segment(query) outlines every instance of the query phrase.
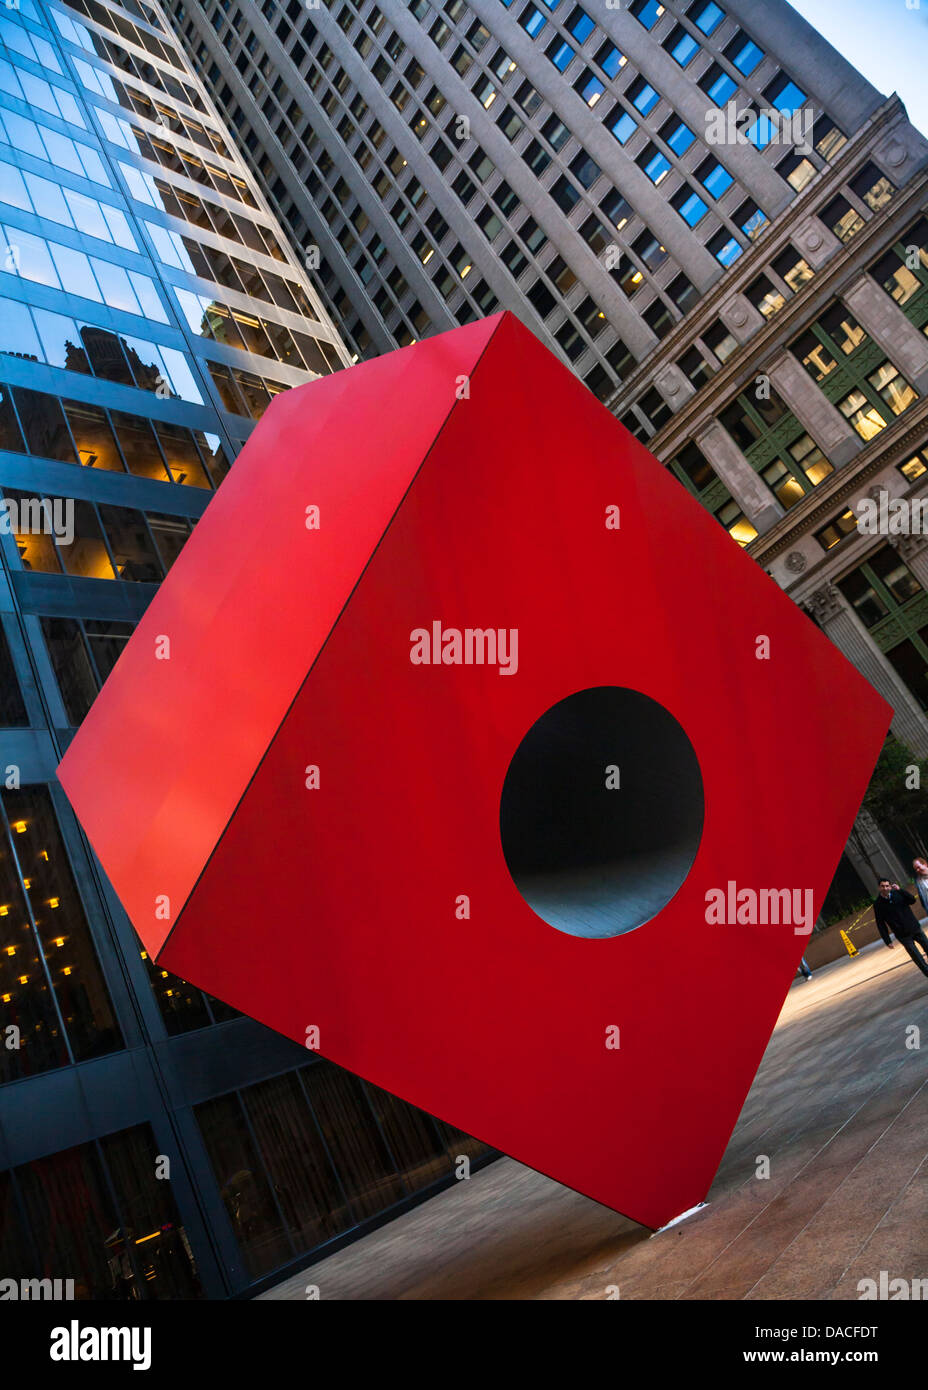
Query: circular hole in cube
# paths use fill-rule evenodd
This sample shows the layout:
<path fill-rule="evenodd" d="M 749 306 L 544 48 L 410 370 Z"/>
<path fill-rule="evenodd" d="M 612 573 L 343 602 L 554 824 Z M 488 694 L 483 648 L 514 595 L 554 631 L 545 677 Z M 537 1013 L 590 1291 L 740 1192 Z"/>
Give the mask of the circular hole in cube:
<path fill-rule="evenodd" d="M 579 691 L 554 704 L 530 728 L 511 759 L 500 798 L 500 830 L 503 853 L 515 886 L 531 909 L 549 925 L 572 936 L 599 939 L 622 935 L 653 919 L 675 895 L 690 871 L 698 849 L 704 821 L 703 781 L 694 748 L 680 724 L 661 704 L 638 691 L 624 687 L 602 686 Z"/>

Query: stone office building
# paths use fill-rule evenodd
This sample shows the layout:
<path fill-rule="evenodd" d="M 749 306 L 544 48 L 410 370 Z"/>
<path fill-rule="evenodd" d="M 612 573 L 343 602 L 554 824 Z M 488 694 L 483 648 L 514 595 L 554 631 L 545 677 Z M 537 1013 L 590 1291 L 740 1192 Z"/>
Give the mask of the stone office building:
<path fill-rule="evenodd" d="M 563 0 L 340 0 L 319 8 L 293 0 L 171 0 L 172 19 L 296 244 L 321 254 L 320 283 L 355 355 L 378 353 L 506 306 L 563 359 L 817 622 L 893 705 L 895 733 L 921 755 L 928 750 L 928 556 L 922 536 L 862 533 L 854 504 L 869 495 L 922 496 L 928 472 L 928 146 L 896 96 L 883 96 L 782 0 L 575 2 Z M 866 824 L 873 863 L 903 872 L 884 838 Z M 853 844 L 850 850 L 867 884 L 873 872 Z M 865 887 L 846 864 L 852 897 Z"/>

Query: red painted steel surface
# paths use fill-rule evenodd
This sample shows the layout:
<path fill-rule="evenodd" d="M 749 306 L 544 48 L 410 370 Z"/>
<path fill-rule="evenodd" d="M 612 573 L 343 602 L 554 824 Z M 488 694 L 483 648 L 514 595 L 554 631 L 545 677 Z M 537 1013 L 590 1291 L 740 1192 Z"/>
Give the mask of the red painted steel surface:
<path fill-rule="evenodd" d="M 806 942 L 788 926 L 707 925 L 704 895 L 713 887 L 810 888 L 820 909 L 891 715 L 889 707 L 700 506 L 518 321 L 506 315 L 417 345 L 292 393 L 272 408 L 198 526 L 61 765 L 61 779 L 145 945 L 156 955 L 164 934 L 151 905 L 170 882 L 174 923 L 158 962 L 295 1040 L 318 1026 L 322 1054 L 544 1172 L 652 1227 L 705 1198 Z M 666 909 L 641 928 L 605 941 L 571 936 L 547 926 L 523 901 L 508 874 L 499 839 L 499 797 L 509 762 L 527 729 L 558 699 L 593 685 L 631 686 L 658 701 L 683 725 L 701 763 L 706 821 L 693 870 Z M 416 666 L 410 662 L 410 633 L 439 619 L 447 627 L 518 628 L 519 671 L 504 677 L 495 666 Z M 279 520 L 323 496 L 320 533 L 286 537 L 260 521 L 269 497 Z M 169 631 L 185 662 L 177 676 L 162 676 L 152 658 L 152 634 Z M 214 566 L 235 571 L 231 605 L 208 604 L 198 589 Z M 169 680 L 187 697 L 158 713 Z M 357 428 L 360 418 L 395 422 L 377 435 Z M 771 660 L 756 659 L 757 636 L 770 637 Z M 319 789 L 305 788 L 307 765 L 320 766 Z M 454 915 L 460 894 L 470 896 L 470 921 Z M 609 505 L 621 507 L 620 530 L 605 527 Z M 470 397 L 455 401 L 455 380 L 467 375 Z M 247 642 L 235 635 L 242 606 L 248 611 Z M 358 510 L 327 537 L 348 502 Z M 611 1025 L 620 1028 L 618 1050 L 605 1046 Z M 218 631 L 205 637 L 204 604 Z"/>
<path fill-rule="evenodd" d="M 82 822 L 130 917 L 154 956 L 171 924 L 154 916 L 154 893 L 167 894 L 175 913 L 183 905 L 306 674 L 453 403 L 448 374 L 471 371 L 498 320 L 468 326 L 424 359 L 405 350 L 279 395 L 240 455 L 141 622 L 61 764 L 59 776 L 66 790 L 92 785 L 102 775 L 98 797 L 80 800 Z M 172 639 L 170 660 L 155 660 L 156 644 L 163 635 Z M 306 507 L 319 506 L 323 525 L 308 532 Z"/>

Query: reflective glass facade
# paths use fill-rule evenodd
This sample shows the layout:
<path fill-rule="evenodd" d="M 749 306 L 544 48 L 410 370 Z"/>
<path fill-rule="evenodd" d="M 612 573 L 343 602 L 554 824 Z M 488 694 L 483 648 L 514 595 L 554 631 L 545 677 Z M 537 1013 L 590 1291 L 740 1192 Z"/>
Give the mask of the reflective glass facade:
<path fill-rule="evenodd" d="M 147 958 L 103 878 L 55 780 L 56 765 L 148 603 L 249 434 L 277 392 L 347 366 L 351 357 L 156 5 L 20 1 L 0 11 L 0 761 L 0 1242 L 4 1277 L 73 1279 L 77 1299 L 220 1297 L 239 1292 L 453 1178 L 453 1156 L 486 1157 L 473 1141 L 307 1053 L 162 970 Z"/>

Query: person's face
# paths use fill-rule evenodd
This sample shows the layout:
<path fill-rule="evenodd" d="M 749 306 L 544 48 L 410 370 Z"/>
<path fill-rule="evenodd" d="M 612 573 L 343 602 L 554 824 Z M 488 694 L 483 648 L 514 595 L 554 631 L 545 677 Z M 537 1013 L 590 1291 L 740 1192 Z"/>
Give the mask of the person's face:
<path fill-rule="evenodd" d="M 887 880 L 881 880 L 878 886 L 880 895 L 884 897 L 889 897 L 891 892 L 891 883 Z"/>

